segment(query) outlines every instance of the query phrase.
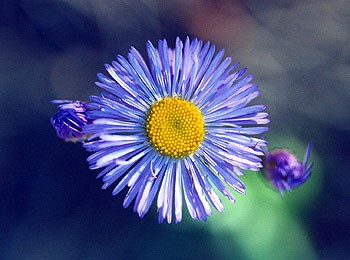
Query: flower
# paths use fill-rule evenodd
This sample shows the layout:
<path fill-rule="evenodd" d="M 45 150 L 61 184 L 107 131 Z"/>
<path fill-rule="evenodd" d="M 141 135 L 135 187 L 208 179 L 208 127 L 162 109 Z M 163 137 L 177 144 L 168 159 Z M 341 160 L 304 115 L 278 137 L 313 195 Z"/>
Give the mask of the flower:
<path fill-rule="evenodd" d="M 83 126 L 91 122 L 86 118 L 86 114 L 87 108 L 86 104 L 80 101 L 59 100 L 55 100 L 51 103 L 59 104 L 58 111 L 55 116 L 51 117 L 51 125 L 55 128 L 57 136 L 67 141 L 73 141 L 71 142 L 82 141 L 88 136 L 83 131 Z"/>
<path fill-rule="evenodd" d="M 276 149 L 266 153 L 265 158 L 264 169 L 264 173 L 266 177 L 279 192 L 283 196 L 285 190 L 289 192 L 303 184 L 310 176 L 313 163 L 309 163 L 309 159 L 311 154 L 313 144 L 309 143 L 306 150 L 303 162 L 300 163 L 294 154 L 289 151 L 285 149 Z"/>
<path fill-rule="evenodd" d="M 210 204 L 220 213 L 223 209 L 223 205 L 217 193 L 218 190 L 231 201 L 236 201 L 230 190 L 224 183 L 239 193 L 245 193 L 245 186 L 237 176 L 244 174 L 244 170 L 259 170 L 263 153 L 262 149 L 267 143 L 255 137 L 266 131 L 268 127 L 256 126 L 269 122 L 263 105 L 246 106 L 250 101 L 259 95 L 258 86 L 251 83 L 252 76 L 244 76 L 246 68 L 234 72 L 238 64 L 231 65 L 231 58 L 223 59 L 224 51 L 222 50 L 215 54 L 215 46 L 196 39 L 190 41 L 188 37 L 184 43 L 177 38 L 174 50 L 168 47 L 166 40 L 159 40 L 157 50 L 151 42 L 147 43 L 149 66 L 136 49 L 131 48 L 127 59 L 119 55 L 111 65 L 105 65 L 109 77 L 98 73 L 99 82 L 95 83 L 104 90 L 100 96 L 91 96 L 90 110 L 87 114 L 92 123 L 84 126 L 84 132 L 92 134 L 84 145 L 87 151 L 94 153 L 88 157 L 91 169 L 103 169 L 97 177 L 103 177 L 103 190 L 118 181 L 113 191 L 114 196 L 128 185 L 129 189 L 122 206 L 127 207 L 135 199 L 134 210 L 141 218 L 147 213 L 155 197 L 158 210 L 160 224 L 165 218 L 170 224 L 174 208 L 175 222 L 180 222 L 182 218 L 183 197 L 192 219 L 205 221 L 212 212 Z"/>

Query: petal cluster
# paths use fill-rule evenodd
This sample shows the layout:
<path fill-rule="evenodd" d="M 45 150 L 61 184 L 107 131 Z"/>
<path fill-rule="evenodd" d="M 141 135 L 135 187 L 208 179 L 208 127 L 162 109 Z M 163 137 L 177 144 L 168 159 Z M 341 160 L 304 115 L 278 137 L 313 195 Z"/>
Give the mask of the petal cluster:
<path fill-rule="evenodd" d="M 288 150 L 284 149 L 276 149 L 266 153 L 265 158 L 264 169 L 264 173 L 267 178 L 272 184 L 278 190 L 283 197 L 284 192 L 287 191 L 289 192 L 303 184 L 311 175 L 311 171 L 313 164 L 309 162 L 310 157 L 313 145 L 309 144 L 306 150 L 303 162 L 299 162 L 295 155 Z"/>
<path fill-rule="evenodd" d="M 70 141 L 74 142 L 79 141 L 83 141 L 87 136 L 83 131 L 83 127 L 91 122 L 86 118 L 86 112 L 88 109 L 85 103 L 80 101 L 58 100 L 53 101 L 53 103 L 60 104 L 58 107 L 58 111 L 55 116 L 51 117 L 51 124 L 55 129 L 57 136 L 61 138 L 66 141 Z"/>
<path fill-rule="evenodd" d="M 126 59 L 120 55 L 111 65 L 105 65 L 108 75 L 98 74 L 99 82 L 95 82 L 102 90 L 101 96 L 91 96 L 87 114 L 92 123 L 84 126 L 84 133 L 89 134 L 90 138 L 84 145 L 86 150 L 93 153 L 88 159 L 91 169 L 104 169 L 97 175 L 103 179 L 103 189 L 113 185 L 113 195 L 117 194 L 125 188 L 129 189 L 122 205 L 127 208 L 134 200 L 134 210 L 141 218 L 147 213 L 155 199 L 159 215 L 159 223 L 165 219 L 170 223 L 174 215 L 176 223 L 181 221 L 184 202 L 192 218 L 204 221 L 212 214 L 212 207 L 221 212 L 224 207 L 217 193 L 221 193 L 231 201 L 235 201 L 231 189 L 239 193 L 245 193 L 245 186 L 237 176 L 244 174 L 244 170 L 258 170 L 262 167 L 261 158 L 266 142 L 256 137 L 266 131 L 268 127 L 258 126 L 268 123 L 264 105 L 247 105 L 259 95 L 257 84 L 252 83 L 252 76 L 245 76 L 246 69 L 238 69 L 238 64 L 232 64 L 229 57 L 224 58 L 224 51 L 215 52 L 215 46 L 196 39 L 191 41 L 187 38 L 184 44 L 180 39 L 176 40 L 174 49 L 169 48 L 165 40 L 159 40 L 157 48 L 150 42 L 147 43 L 148 61 L 144 60 L 140 53 L 132 47 Z M 153 105 L 166 98 L 177 98 L 188 101 L 199 109 L 204 121 L 205 134 L 195 151 L 180 158 L 160 153 L 152 144 L 146 130 L 147 116 Z"/>

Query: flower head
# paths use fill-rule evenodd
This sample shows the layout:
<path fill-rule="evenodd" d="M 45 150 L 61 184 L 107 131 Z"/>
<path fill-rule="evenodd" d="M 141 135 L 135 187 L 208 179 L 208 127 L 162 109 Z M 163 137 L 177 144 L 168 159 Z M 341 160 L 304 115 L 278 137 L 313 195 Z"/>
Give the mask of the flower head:
<path fill-rule="evenodd" d="M 289 151 L 285 149 L 276 149 L 266 153 L 265 158 L 264 169 L 264 173 L 267 178 L 272 184 L 278 190 L 283 197 L 284 191 L 290 191 L 298 187 L 304 183 L 310 176 L 313 163 L 309 163 L 309 159 L 311 154 L 312 149 L 312 145 L 308 144 L 303 161 L 304 162 L 300 163 L 294 154 Z"/>
<path fill-rule="evenodd" d="M 104 190 L 117 181 L 113 191 L 114 196 L 128 185 L 129 189 L 123 204 L 125 208 L 134 200 L 134 210 L 141 218 L 147 213 L 155 197 L 159 215 L 159 223 L 166 219 L 170 223 L 174 212 L 176 223 L 182 220 L 183 197 L 192 218 L 205 221 L 212 212 L 210 204 L 218 211 L 223 211 L 223 206 L 217 193 L 220 192 L 234 203 L 234 197 L 226 184 L 239 193 L 244 193 L 246 187 L 237 176 L 244 174 L 244 170 L 259 170 L 263 153 L 262 148 L 267 143 L 253 136 L 265 132 L 268 128 L 256 126 L 268 123 L 267 114 L 263 112 L 266 106 L 260 105 L 247 106 L 250 101 L 259 95 L 258 86 L 251 83 L 253 76 L 244 76 L 246 69 L 236 70 L 238 64 L 231 65 L 231 58 L 225 58 L 223 49 L 215 55 L 215 46 L 195 39 L 191 42 L 187 37 L 185 44 L 177 38 L 175 49 L 169 48 L 165 40 L 159 41 L 157 49 L 148 41 L 147 46 L 149 66 L 136 49 L 131 48 L 127 59 L 117 55 L 117 60 L 106 66 L 109 76 L 98 74 L 99 80 L 96 84 L 104 90 L 100 96 L 92 96 L 87 115 L 93 122 L 84 126 L 84 132 L 92 134 L 84 145 L 87 150 L 94 153 L 88 158 L 91 169 L 104 168 L 97 177 L 102 177 Z"/>
<path fill-rule="evenodd" d="M 91 122 L 86 118 L 86 114 L 87 108 L 86 104 L 80 101 L 56 100 L 52 103 L 60 104 L 58 107 L 58 111 L 55 116 L 51 117 L 51 125 L 55 128 L 57 136 L 67 141 L 73 141 L 71 142 L 81 141 L 88 136 L 83 132 L 83 126 L 84 126 Z"/>

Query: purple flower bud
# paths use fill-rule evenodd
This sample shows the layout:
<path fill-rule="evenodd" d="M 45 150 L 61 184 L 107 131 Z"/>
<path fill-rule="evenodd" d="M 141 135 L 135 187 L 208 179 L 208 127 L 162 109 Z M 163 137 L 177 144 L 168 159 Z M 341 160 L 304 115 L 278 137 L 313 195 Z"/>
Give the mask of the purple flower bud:
<path fill-rule="evenodd" d="M 303 163 L 299 162 L 295 155 L 289 151 L 285 149 L 276 149 L 265 153 L 264 173 L 265 177 L 269 180 L 274 187 L 279 190 L 280 194 L 283 196 L 284 190 L 289 192 L 303 184 L 307 180 L 311 174 L 313 163 L 308 163 L 312 148 L 312 144 L 308 144 L 305 154 Z"/>
<path fill-rule="evenodd" d="M 85 103 L 80 101 L 59 100 L 55 100 L 51 103 L 59 104 L 58 111 L 55 116 L 51 117 L 51 125 L 55 128 L 57 136 L 67 141 L 77 142 L 78 141 L 83 142 L 83 140 L 87 138 L 87 134 L 83 133 L 83 127 L 91 122 L 86 118 L 87 107 Z"/>

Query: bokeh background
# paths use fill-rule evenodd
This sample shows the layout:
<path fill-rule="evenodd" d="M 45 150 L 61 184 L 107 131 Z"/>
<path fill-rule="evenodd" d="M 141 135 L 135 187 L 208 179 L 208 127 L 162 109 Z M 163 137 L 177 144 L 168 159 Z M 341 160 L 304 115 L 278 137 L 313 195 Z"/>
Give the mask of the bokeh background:
<path fill-rule="evenodd" d="M 170 1 L 154 0 L 85 0 L 0 0 L 0 241 L 0 259 L 236 259 L 350 259 L 350 135 L 350 2 L 345 0 L 277 0 L 219 1 L 191 0 Z M 150 39 L 155 45 L 158 38 L 166 38 L 172 47 L 177 36 L 184 40 L 187 35 L 210 41 L 248 69 L 260 86 L 261 95 L 256 102 L 268 105 L 271 120 L 269 133 L 265 136 L 271 147 L 288 147 L 302 159 L 308 141 L 315 143 L 312 159 L 315 163 L 312 177 L 304 186 L 282 197 L 265 182 L 260 173 L 249 172 L 243 179 L 247 187 L 247 195 L 237 195 L 237 204 L 226 203 L 224 213 L 214 213 L 205 224 L 190 219 L 186 210 L 184 220 L 179 224 L 158 224 L 154 206 L 143 220 L 129 209 L 123 209 L 122 203 L 125 193 L 115 197 L 111 196 L 111 190 L 101 191 L 101 180 L 94 179 L 98 172 L 90 171 L 86 162 L 87 152 L 78 144 L 66 143 L 57 138 L 49 120 L 57 108 L 48 101 L 55 99 L 87 100 L 89 95 L 98 94 L 96 74 L 104 71 L 104 63 L 110 63 L 117 54 L 126 55 L 131 45 L 145 53 L 145 42 Z"/>

